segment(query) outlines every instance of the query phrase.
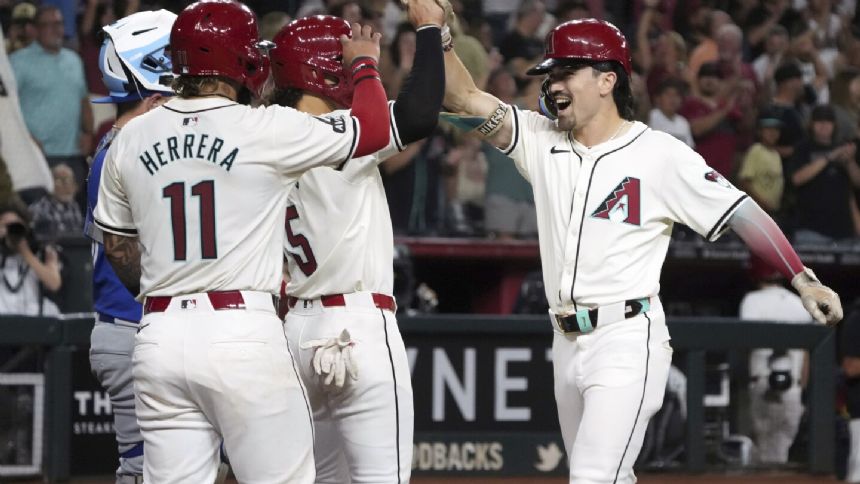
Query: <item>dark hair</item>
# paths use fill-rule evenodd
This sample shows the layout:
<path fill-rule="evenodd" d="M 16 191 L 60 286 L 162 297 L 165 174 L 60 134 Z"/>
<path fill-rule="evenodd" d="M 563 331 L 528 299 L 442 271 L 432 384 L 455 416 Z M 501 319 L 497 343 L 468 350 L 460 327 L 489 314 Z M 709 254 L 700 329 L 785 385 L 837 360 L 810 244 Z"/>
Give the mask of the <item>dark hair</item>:
<path fill-rule="evenodd" d="M 171 88 L 176 92 L 177 96 L 184 99 L 203 96 L 202 91 L 205 87 L 209 86 L 213 87 L 219 81 L 229 84 L 235 89 L 238 95 L 237 102 L 245 105 L 250 104 L 251 98 L 251 93 L 247 88 L 232 79 L 222 76 L 193 76 L 181 75 L 174 78 L 171 83 Z"/>
<path fill-rule="evenodd" d="M 131 101 L 116 103 L 116 116 L 117 118 L 137 109 L 144 100 L 137 100 L 135 101 Z"/>
<path fill-rule="evenodd" d="M 21 220 L 24 225 L 29 229 L 31 225 L 31 216 L 29 210 L 25 204 L 17 199 L 13 199 L 1 204 L 0 205 L 0 215 L 11 212 L 16 214 Z"/>
<path fill-rule="evenodd" d="M 635 120 L 635 101 L 633 95 L 629 77 L 621 64 L 616 61 L 604 61 L 592 64 L 592 68 L 600 72 L 614 72 L 616 75 L 616 81 L 612 93 L 616 108 L 620 117 L 626 120 Z"/>
<path fill-rule="evenodd" d="M 666 91 L 670 89 L 675 89 L 683 96 L 686 91 L 686 87 L 687 87 L 685 82 L 677 78 L 670 77 L 670 78 L 665 79 L 659 83 L 654 92 L 654 96 L 660 96 Z"/>
<path fill-rule="evenodd" d="M 404 34 L 415 31 L 414 27 L 408 22 L 401 22 L 398 26 L 394 37 L 389 47 L 389 52 L 393 65 L 399 67 L 401 62 L 399 48 L 398 44 L 400 39 Z"/>
<path fill-rule="evenodd" d="M 295 88 L 285 88 L 275 87 L 267 97 L 267 104 L 284 106 L 292 108 L 296 108 L 299 101 L 304 94 L 302 90 Z"/>
<path fill-rule="evenodd" d="M 53 5 L 42 5 L 38 7 L 38 8 L 33 18 L 33 22 L 37 24 L 41 21 L 42 16 L 49 12 L 56 11 L 62 13 L 62 11 L 57 6 Z"/>

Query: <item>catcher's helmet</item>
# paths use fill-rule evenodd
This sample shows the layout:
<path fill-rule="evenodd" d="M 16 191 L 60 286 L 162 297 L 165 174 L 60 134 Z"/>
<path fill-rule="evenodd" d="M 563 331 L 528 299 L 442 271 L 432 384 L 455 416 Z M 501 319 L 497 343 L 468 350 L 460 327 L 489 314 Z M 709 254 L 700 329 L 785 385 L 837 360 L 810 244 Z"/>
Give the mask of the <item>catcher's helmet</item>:
<path fill-rule="evenodd" d="M 339 17 L 319 15 L 297 19 L 284 27 L 273 39 L 275 45 L 270 52 L 274 82 L 279 88 L 293 88 L 309 92 L 332 99 L 344 107 L 350 107 L 352 102 L 353 86 L 350 77 L 342 64 L 343 48 L 340 40 L 341 34 L 351 37 L 352 31 L 347 21 Z"/>
<path fill-rule="evenodd" d="M 156 93 L 173 95 L 172 89 L 160 81 L 164 75 L 172 78 L 170 57 L 166 54 L 171 28 L 176 17 L 173 13 L 163 9 L 156 11 L 144 11 L 132 14 L 102 28 L 105 36 L 99 55 L 99 66 L 104 84 L 110 92 L 109 96 L 93 99 L 92 103 L 118 103 L 139 100 Z"/>
<path fill-rule="evenodd" d="M 268 59 L 261 50 L 264 44 L 260 42 L 256 17 L 248 7 L 241 3 L 231 0 L 203 0 L 187 6 L 178 16 L 171 31 L 170 46 L 174 73 L 179 75 L 198 76 L 222 76 L 230 79 L 249 89 L 255 96 L 259 96 L 260 91 L 269 73 Z"/>
<path fill-rule="evenodd" d="M 567 65 L 578 61 L 595 62 L 614 61 L 619 63 L 629 76 L 632 70 L 632 63 L 626 39 L 619 29 L 609 22 L 593 19 L 581 19 L 566 22 L 553 29 L 546 37 L 544 60 L 526 72 L 530 75 L 536 75 L 545 74 L 557 66 Z"/>

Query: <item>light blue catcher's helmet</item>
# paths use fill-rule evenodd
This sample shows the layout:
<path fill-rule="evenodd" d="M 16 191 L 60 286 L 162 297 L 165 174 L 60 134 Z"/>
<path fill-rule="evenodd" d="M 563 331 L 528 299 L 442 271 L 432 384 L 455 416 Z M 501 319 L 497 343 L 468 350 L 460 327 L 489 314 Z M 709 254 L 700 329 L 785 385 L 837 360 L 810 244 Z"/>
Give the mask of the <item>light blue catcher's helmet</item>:
<path fill-rule="evenodd" d="M 174 94 L 167 81 L 173 77 L 171 60 L 168 53 L 171 28 L 177 16 L 164 9 L 156 11 L 144 11 L 133 14 L 119 20 L 103 29 L 105 36 L 99 55 L 99 67 L 102 73 L 103 82 L 110 92 L 109 96 L 92 100 L 93 103 L 118 103 L 141 100 L 156 93 L 167 95 Z"/>

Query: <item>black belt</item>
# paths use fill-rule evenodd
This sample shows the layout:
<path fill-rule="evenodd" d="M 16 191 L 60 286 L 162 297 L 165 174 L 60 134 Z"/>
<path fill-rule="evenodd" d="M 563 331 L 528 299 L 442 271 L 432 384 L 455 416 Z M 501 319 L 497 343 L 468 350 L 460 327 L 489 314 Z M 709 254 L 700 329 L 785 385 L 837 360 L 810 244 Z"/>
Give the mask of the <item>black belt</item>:
<path fill-rule="evenodd" d="M 592 331 L 597 327 L 600 307 L 591 309 L 583 309 L 571 314 L 563 316 L 559 315 L 553 315 L 555 321 L 560 330 L 565 333 L 588 333 Z M 624 319 L 629 319 L 650 309 L 650 298 L 638 298 L 624 301 L 625 306 Z"/>

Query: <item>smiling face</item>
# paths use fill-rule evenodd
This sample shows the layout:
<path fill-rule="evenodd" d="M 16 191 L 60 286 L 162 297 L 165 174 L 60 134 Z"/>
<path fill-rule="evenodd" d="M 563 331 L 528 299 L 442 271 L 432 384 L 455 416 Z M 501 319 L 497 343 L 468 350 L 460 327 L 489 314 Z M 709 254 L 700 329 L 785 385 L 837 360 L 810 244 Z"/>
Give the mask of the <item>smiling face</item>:
<path fill-rule="evenodd" d="M 558 128 L 565 131 L 581 129 L 600 111 L 604 96 L 610 96 L 615 82 L 615 74 L 611 72 L 600 72 L 589 66 L 578 66 L 574 67 L 557 67 L 549 75 L 549 93 L 555 102 L 558 109 Z"/>

